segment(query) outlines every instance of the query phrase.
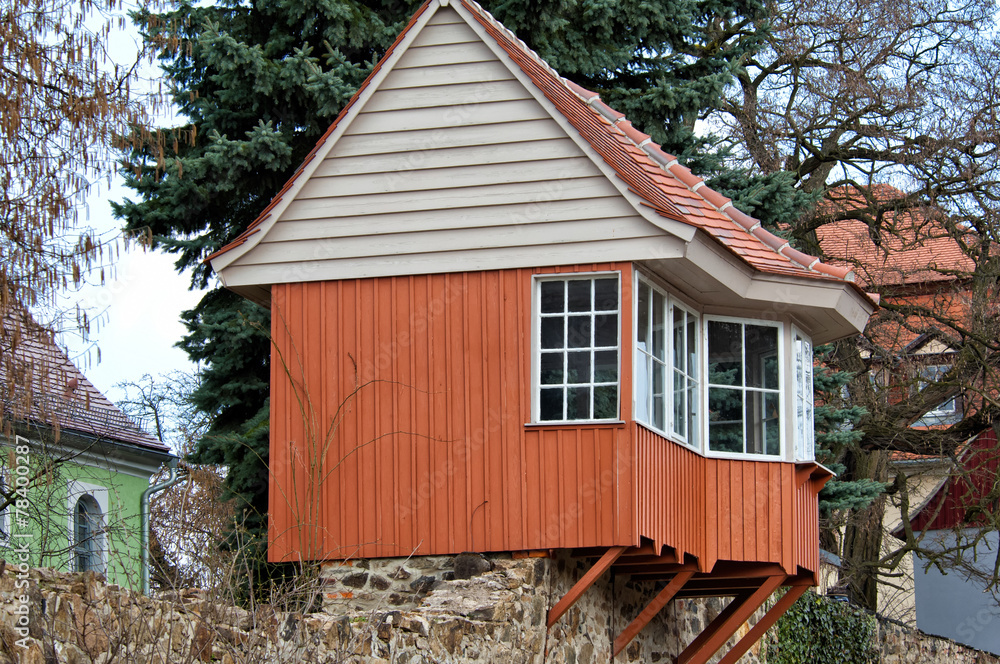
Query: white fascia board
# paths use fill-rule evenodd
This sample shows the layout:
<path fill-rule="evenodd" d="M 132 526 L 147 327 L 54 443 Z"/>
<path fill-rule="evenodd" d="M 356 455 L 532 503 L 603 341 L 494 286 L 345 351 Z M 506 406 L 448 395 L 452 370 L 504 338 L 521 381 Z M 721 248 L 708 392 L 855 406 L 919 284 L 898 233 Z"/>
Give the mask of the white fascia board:
<path fill-rule="evenodd" d="M 295 174 L 288 189 L 281 194 L 281 200 L 277 202 L 253 234 L 249 235 L 243 243 L 210 260 L 213 269 L 221 278 L 224 286 L 229 287 L 223 271 L 235 261 L 253 249 L 271 229 L 326 157 L 357 116 L 416 38 L 427 23 L 444 3 L 439 0 L 433 0 L 393 50 L 389 57 L 360 93 L 354 103 L 332 132 L 317 149 L 311 160 Z"/>
<path fill-rule="evenodd" d="M 664 217 L 651 208 L 646 202 L 630 190 L 627 185 L 614 170 L 535 84 L 532 80 L 484 28 L 461 3 L 456 3 L 451 6 L 524 87 L 589 158 L 621 194 L 635 209 L 638 214 L 658 228 L 686 242 L 690 242 L 695 237 L 697 227 Z M 673 177 L 670 173 L 664 171 L 664 176 Z"/>

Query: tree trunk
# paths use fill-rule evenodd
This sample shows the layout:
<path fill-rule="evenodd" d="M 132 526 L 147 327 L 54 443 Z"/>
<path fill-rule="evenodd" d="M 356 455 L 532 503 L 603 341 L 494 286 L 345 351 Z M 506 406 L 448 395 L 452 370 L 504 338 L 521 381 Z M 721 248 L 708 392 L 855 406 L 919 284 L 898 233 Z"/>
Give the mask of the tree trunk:
<path fill-rule="evenodd" d="M 882 553 L 883 519 L 886 496 L 882 495 L 863 510 L 852 510 L 847 520 L 844 530 L 842 551 L 841 584 L 847 588 L 853 602 L 872 611 L 878 611 L 878 563 Z M 888 452 L 879 450 L 873 451 L 851 451 L 845 460 L 848 469 L 847 476 L 856 479 L 868 478 L 881 482 L 887 481 L 888 463 Z"/>

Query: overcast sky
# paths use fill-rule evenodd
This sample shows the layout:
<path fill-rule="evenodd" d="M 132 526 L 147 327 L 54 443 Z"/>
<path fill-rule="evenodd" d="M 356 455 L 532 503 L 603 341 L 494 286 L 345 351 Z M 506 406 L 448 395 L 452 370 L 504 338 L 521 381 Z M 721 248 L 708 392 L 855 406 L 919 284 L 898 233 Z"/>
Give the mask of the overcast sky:
<path fill-rule="evenodd" d="M 74 362 L 100 390 L 114 401 L 122 395 L 113 387 L 120 381 L 138 380 L 145 373 L 155 375 L 193 367 L 182 350 L 173 346 L 186 332 L 179 318 L 181 311 L 192 308 L 201 297 L 201 293 L 188 290 L 189 277 L 177 274 L 173 266 L 174 257 L 163 253 L 143 251 L 141 247 L 134 246 L 123 254 L 106 273 L 105 285 L 88 285 L 76 293 L 66 294 L 66 304 L 82 303 L 92 319 L 89 339 L 85 341 L 78 335 L 69 333 L 62 335 L 62 341 L 67 347 Z M 121 223 L 112 217 L 109 201 L 135 194 L 119 183 L 110 190 L 93 191 L 89 198 L 90 210 L 89 224 L 102 233 L 115 234 Z M 90 282 L 99 283 L 99 274 L 91 274 Z"/>
<path fill-rule="evenodd" d="M 159 375 L 177 369 L 194 369 L 184 352 L 173 346 L 185 332 L 179 317 L 181 311 L 192 308 L 201 297 L 201 293 L 188 291 L 189 276 L 178 274 L 173 267 L 174 257 L 134 246 L 121 254 L 106 273 L 105 284 L 86 286 L 78 292 L 65 294 L 59 308 L 64 312 L 80 301 L 92 318 L 89 339 L 83 340 L 78 334 L 64 333 L 59 340 L 68 348 L 72 360 L 98 388 L 114 401 L 122 397 L 121 393 L 113 387 L 121 381 L 137 380 L 145 374 Z M 81 215 L 81 227 L 91 226 L 105 238 L 115 238 L 122 223 L 112 217 L 110 201 L 137 197 L 135 192 L 124 187 L 120 177 L 109 186 L 102 182 L 91 190 L 86 213 Z M 137 30 L 128 22 L 128 27 L 112 36 L 110 54 L 119 65 L 130 66 L 136 59 L 139 38 Z M 155 64 L 145 63 L 140 73 L 149 89 L 156 89 L 159 70 Z M 174 121 L 169 112 L 158 113 L 158 124 L 165 127 Z M 92 284 L 99 284 L 99 270 L 87 278 Z M 130 9 L 132 4 L 126 1 L 123 11 Z M 64 330 L 70 327 L 64 323 L 58 326 Z M 141 82 L 132 89 L 142 90 Z"/>

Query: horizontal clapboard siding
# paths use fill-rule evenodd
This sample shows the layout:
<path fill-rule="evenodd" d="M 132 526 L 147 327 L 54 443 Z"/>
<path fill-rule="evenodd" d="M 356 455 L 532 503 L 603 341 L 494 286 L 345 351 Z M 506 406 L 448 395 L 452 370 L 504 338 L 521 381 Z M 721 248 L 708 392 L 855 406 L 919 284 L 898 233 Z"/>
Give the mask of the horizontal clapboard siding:
<path fill-rule="evenodd" d="M 426 233 L 395 233 L 390 236 L 368 235 L 340 238 L 336 241 L 294 240 L 261 244 L 254 256 L 263 263 L 288 262 L 287 256 L 311 256 L 313 260 L 347 258 L 376 257 L 387 253 L 395 255 L 456 251 L 471 248 L 517 247 L 523 245 L 599 241 L 610 235 L 623 235 L 632 231 L 632 219 L 608 220 L 575 221 L 573 237 L 561 236 L 551 228 L 554 224 L 539 224 L 493 228 L 489 234 L 478 228 L 469 228 L 436 234 Z"/>
<path fill-rule="evenodd" d="M 332 279 L 352 273 L 365 276 L 413 273 L 436 271 L 486 268 L 517 250 L 516 267 L 549 263 L 555 256 L 576 257 L 588 250 L 614 260 L 652 257 L 645 249 L 667 245 L 668 255 L 679 255 L 680 247 L 642 216 L 543 105 L 453 9 L 440 10 L 401 55 L 367 99 L 362 99 L 335 142 L 257 245 L 229 266 L 233 278 L 244 272 L 266 282 Z"/>

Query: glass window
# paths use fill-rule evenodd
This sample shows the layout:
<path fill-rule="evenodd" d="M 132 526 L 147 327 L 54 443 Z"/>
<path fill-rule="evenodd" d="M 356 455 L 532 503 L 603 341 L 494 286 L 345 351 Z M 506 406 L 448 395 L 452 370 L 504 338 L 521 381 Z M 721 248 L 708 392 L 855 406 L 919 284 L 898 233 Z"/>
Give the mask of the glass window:
<path fill-rule="evenodd" d="M 778 456 L 781 452 L 780 391 L 781 373 L 779 349 L 779 326 L 736 321 L 710 320 L 707 325 L 709 436 L 710 451 Z"/>
<path fill-rule="evenodd" d="M 617 274 L 538 280 L 538 421 L 619 420 L 618 390 L 619 378 L 619 280 Z"/>
<path fill-rule="evenodd" d="M 815 457 L 814 433 L 813 366 L 813 351 L 811 341 L 795 330 L 793 336 L 793 344 L 795 380 L 794 393 L 795 423 L 795 455 L 797 461 L 812 461 Z"/>
<path fill-rule="evenodd" d="M 917 426 L 930 426 L 955 423 L 961 418 L 961 412 L 958 397 L 953 397 L 936 406 L 922 416 L 919 420 L 913 423 Z M 925 365 L 918 368 L 918 389 L 923 390 L 927 385 L 940 381 L 951 368 L 950 364 L 941 364 L 937 365 Z"/>
<path fill-rule="evenodd" d="M 97 502 L 92 496 L 84 495 L 79 498 L 74 509 L 74 548 L 73 553 L 75 565 L 75 571 L 103 571 L 101 542 L 103 516 Z"/>
<path fill-rule="evenodd" d="M 699 403 L 698 380 L 698 318 L 644 280 L 638 279 L 636 294 L 636 357 L 635 384 L 636 420 L 692 446 L 698 445 L 698 409 Z"/>

